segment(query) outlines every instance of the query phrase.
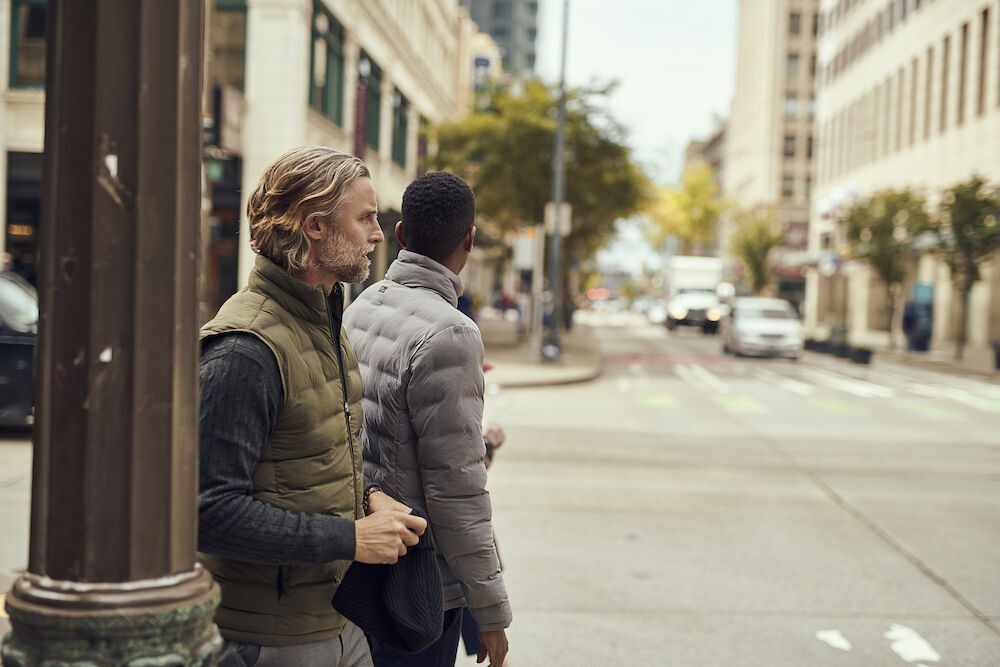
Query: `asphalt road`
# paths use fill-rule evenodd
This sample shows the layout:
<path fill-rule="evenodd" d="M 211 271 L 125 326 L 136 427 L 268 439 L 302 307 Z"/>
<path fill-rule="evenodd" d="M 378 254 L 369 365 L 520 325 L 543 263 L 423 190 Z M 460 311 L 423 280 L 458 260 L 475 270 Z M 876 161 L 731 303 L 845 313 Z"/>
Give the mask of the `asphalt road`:
<path fill-rule="evenodd" d="M 803 361 L 738 359 L 721 355 L 718 339 L 683 330 L 674 334 L 627 316 L 594 322 L 606 369 L 597 381 L 573 385 L 496 390 L 487 397 L 487 420 L 505 427 L 509 438 L 490 473 L 497 534 L 515 615 L 510 631 L 511 667 L 562 665 L 998 665 L 1000 656 L 1000 384 L 885 363 L 866 368 L 826 356 L 807 354 Z M 30 444 L 16 437 L 0 443 L 0 591 L 9 587 L 11 571 L 26 562 L 30 480 Z"/>
<path fill-rule="evenodd" d="M 505 427 L 509 438 L 490 473 L 496 528 L 516 621 L 509 632 L 512 667 L 543 665 L 998 665 L 1000 656 L 1000 384 L 885 363 L 868 368 L 824 355 L 807 354 L 801 361 L 723 357 L 718 339 L 685 330 L 671 334 L 630 317 L 605 318 L 596 331 L 606 366 L 603 376 L 592 383 L 546 388 L 503 390 L 487 398 L 488 419 Z"/>

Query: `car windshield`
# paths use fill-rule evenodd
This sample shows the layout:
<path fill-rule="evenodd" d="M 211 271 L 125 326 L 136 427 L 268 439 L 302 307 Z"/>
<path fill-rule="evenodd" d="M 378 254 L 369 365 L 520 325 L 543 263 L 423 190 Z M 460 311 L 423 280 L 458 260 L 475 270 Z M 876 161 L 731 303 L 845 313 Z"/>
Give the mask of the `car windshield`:
<path fill-rule="evenodd" d="M 797 319 L 792 311 L 776 307 L 752 307 L 748 308 L 744 307 L 738 311 L 738 317 L 749 319 L 759 319 L 780 320 Z"/>
<path fill-rule="evenodd" d="M 8 327 L 18 332 L 25 333 L 34 331 L 38 318 L 38 305 L 34 289 L 30 284 L 7 275 L 0 275 L 0 319 Z"/>

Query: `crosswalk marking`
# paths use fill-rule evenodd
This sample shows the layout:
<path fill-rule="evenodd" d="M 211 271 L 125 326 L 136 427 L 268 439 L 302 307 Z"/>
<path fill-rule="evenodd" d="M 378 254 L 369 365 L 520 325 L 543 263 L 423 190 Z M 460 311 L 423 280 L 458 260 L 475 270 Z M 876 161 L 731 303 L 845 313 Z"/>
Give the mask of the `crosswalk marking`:
<path fill-rule="evenodd" d="M 770 410 L 766 405 L 747 395 L 731 395 L 721 395 L 713 397 L 713 401 L 729 412 L 743 414 L 767 414 Z"/>
<path fill-rule="evenodd" d="M 814 390 L 812 386 L 794 379 L 786 377 L 765 369 L 758 369 L 757 374 L 772 384 L 774 384 L 787 391 L 804 396 L 808 396 L 813 394 Z"/>
<path fill-rule="evenodd" d="M 894 404 L 896 407 L 919 414 L 922 416 L 937 419 L 961 419 L 960 413 L 945 407 L 936 402 L 913 400 L 903 400 Z"/>
<path fill-rule="evenodd" d="M 861 397 L 868 398 L 876 397 L 883 398 L 893 398 L 897 392 L 891 388 L 854 378 L 850 378 L 826 371 L 810 369 L 803 369 L 801 374 L 812 379 L 819 384 Z"/>

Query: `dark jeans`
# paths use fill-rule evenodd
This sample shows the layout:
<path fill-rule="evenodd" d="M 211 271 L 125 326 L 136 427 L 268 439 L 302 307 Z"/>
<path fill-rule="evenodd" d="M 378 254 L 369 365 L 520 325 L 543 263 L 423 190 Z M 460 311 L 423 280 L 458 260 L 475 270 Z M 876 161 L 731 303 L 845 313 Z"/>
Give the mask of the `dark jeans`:
<path fill-rule="evenodd" d="M 433 644 L 419 653 L 406 653 L 382 644 L 376 640 L 370 639 L 371 651 L 375 667 L 454 667 L 457 659 L 458 646 L 461 633 L 463 608 L 448 609 L 444 614 L 444 627 L 441 637 Z"/>

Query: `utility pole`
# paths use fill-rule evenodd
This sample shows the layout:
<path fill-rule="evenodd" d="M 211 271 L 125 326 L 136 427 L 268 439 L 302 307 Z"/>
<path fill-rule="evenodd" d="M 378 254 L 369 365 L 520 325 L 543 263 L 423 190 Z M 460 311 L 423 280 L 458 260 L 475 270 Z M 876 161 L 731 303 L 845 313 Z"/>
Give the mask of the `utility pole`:
<path fill-rule="evenodd" d="M 204 0 L 49 2 L 44 164 L 41 237 L 40 306 L 31 512 L 28 569 L 14 583 L 5 600 L 12 629 L 0 648 L 3 663 L 10 666 L 75 665 L 212 665 L 222 642 L 212 621 L 219 589 L 196 561 L 198 406 L 198 274 L 200 217 Z"/>
<path fill-rule="evenodd" d="M 562 226 L 563 202 L 565 194 L 565 164 L 566 86 L 565 79 L 567 52 L 568 20 L 569 0 L 564 0 L 562 16 L 562 36 L 559 93 L 553 167 L 553 180 L 552 197 L 554 208 L 552 238 L 550 245 L 549 268 L 549 287 L 552 298 L 550 324 L 542 342 L 541 355 L 544 362 L 557 362 L 561 356 L 560 331 L 563 292 L 562 287 Z"/>

